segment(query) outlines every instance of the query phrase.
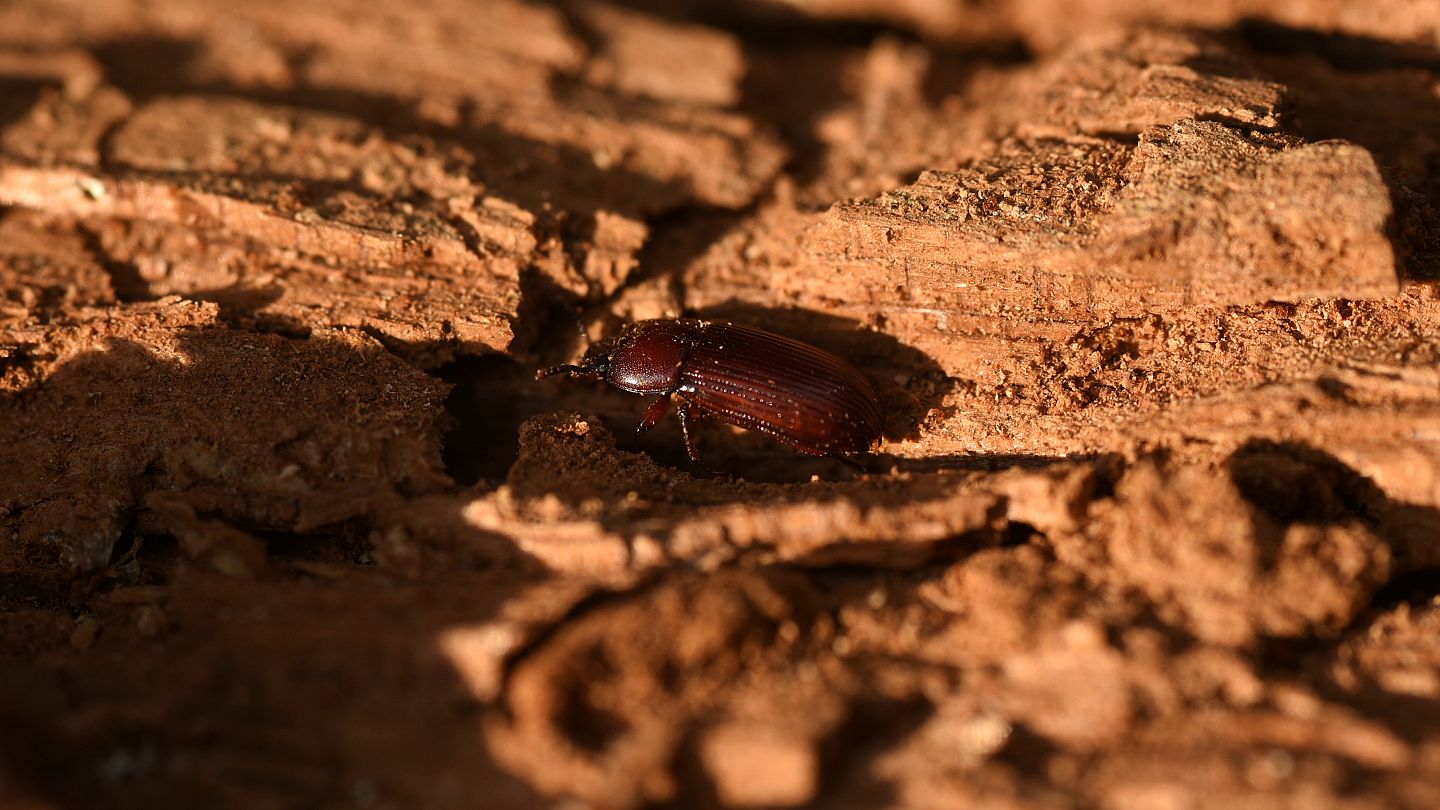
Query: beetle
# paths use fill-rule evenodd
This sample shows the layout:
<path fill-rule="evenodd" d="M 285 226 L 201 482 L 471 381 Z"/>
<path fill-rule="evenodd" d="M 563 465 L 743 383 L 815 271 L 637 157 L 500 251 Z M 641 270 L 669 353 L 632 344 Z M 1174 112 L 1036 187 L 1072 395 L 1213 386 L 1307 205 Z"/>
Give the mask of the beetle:
<path fill-rule="evenodd" d="M 689 426 L 694 419 L 711 415 L 737 427 L 760 431 L 803 453 L 848 459 L 845 454 L 873 451 L 881 435 L 882 417 L 878 398 L 868 379 L 844 359 L 809 344 L 752 327 L 727 322 L 692 319 L 659 319 L 628 323 L 617 336 L 591 345 L 580 363 L 553 366 L 536 372 L 536 380 L 560 373 L 596 377 L 626 392 L 659 397 L 646 408 L 637 428 L 638 435 L 658 425 L 674 399 L 687 453 L 692 462 L 701 463 Z"/>

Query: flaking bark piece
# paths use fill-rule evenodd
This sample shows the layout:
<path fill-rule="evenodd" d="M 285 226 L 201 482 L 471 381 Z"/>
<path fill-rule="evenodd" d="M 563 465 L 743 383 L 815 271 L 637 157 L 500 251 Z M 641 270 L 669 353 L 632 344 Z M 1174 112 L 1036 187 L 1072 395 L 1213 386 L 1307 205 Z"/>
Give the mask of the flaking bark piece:
<path fill-rule="evenodd" d="M 220 302 L 227 319 L 253 323 L 257 318 L 270 330 L 303 335 L 307 330 L 340 326 L 370 329 L 420 365 L 438 365 L 460 348 L 471 352 L 504 351 L 511 343 L 519 296 L 519 270 L 534 245 L 530 215 L 501 200 L 456 198 L 444 214 L 355 191 L 324 192 L 312 205 L 295 205 L 293 183 L 211 175 L 178 176 L 169 172 L 102 173 L 63 168 L 40 168 L 0 162 L 0 201 L 88 221 L 111 262 L 125 269 L 131 284 L 125 297 L 138 301 L 174 294 Z"/>
<path fill-rule="evenodd" d="M 1131 311 L 1142 305 L 1241 304 L 1322 296 L 1360 298 L 1393 295 L 1398 289 L 1393 253 L 1384 229 L 1390 210 L 1388 193 L 1370 154 L 1360 147 L 1342 143 L 1300 144 L 1250 137 L 1216 123 L 1187 120 L 1147 130 L 1137 147 L 1106 141 L 1020 143 L 962 172 L 927 172 L 914 184 L 877 197 L 837 204 L 807 235 L 809 273 L 793 273 L 781 293 L 828 299 L 867 301 L 878 307 L 950 309 L 959 313 L 1012 310 L 1076 316 Z"/>
<path fill-rule="evenodd" d="M 520 429 L 520 455 L 504 486 L 465 505 L 464 520 L 475 529 L 512 538 L 519 548 L 557 571 L 614 582 L 630 582 L 637 574 L 680 561 L 711 570 L 737 557 L 752 563 L 780 563 L 813 568 L 854 565 L 905 569 L 999 544 L 1011 499 L 994 487 L 980 486 L 963 475 L 905 477 L 778 486 L 698 478 L 659 466 L 645 455 L 616 451 L 613 437 L 597 418 L 560 414 L 531 418 Z M 1036 485 L 1021 510 L 1047 510 L 1040 501 L 1073 499 L 1071 494 L 1044 496 Z M 1006 480 L 1023 491 L 1018 475 Z"/>

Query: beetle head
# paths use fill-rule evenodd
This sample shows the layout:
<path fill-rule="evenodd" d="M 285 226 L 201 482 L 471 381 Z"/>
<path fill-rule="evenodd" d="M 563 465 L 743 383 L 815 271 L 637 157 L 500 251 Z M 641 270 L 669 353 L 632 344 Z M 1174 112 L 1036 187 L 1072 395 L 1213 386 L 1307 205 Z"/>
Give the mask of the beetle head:
<path fill-rule="evenodd" d="M 560 373 L 607 378 L 611 368 L 613 356 L 617 347 L 615 339 L 610 339 L 590 344 L 584 356 L 578 364 L 563 364 L 550 367 L 537 371 L 535 379 L 539 380 Z"/>
<path fill-rule="evenodd" d="M 698 322 L 685 320 L 650 320 L 628 324 L 617 337 L 591 344 L 582 360 L 577 364 L 566 364 L 543 369 L 536 374 L 537 379 L 563 372 L 600 378 L 623 390 L 645 394 L 663 394 L 674 391 L 690 335 Z"/>

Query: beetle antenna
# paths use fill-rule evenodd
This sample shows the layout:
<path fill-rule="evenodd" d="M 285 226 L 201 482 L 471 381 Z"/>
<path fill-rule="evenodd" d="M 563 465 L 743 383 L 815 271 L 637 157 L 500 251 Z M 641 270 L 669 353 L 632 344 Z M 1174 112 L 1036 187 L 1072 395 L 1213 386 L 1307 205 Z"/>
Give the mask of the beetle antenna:
<path fill-rule="evenodd" d="M 565 301 L 558 301 L 558 306 L 565 311 L 583 340 L 588 351 L 594 344 L 581 317 L 580 310 L 572 303 Z M 538 370 L 535 374 L 535 379 L 540 380 L 559 373 L 566 373 L 593 374 L 595 370 L 591 367 L 573 364 L 562 364 Z"/>
<path fill-rule="evenodd" d="M 589 370 L 582 366 L 571 364 L 562 364 L 538 370 L 535 375 L 535 379 L 539 380 L 556 374 L 568 372 L 571 373 L 585 373 Z"/>
<path fill-rule="evenodd" d="M 564 311 L 582 338 L 587 348 L 593 344 L 587 329 L 582 319 L 580 306 L 573 302 L 564 300 L 555 302 L 557 307 Z"/>
<path fill-rule="evenodd" d="M 587 348 L 593 344 L 587 329 L 578 311 L 572 310 L 570 312 L 574 324 L 577 330 L 586 344 Z"/>

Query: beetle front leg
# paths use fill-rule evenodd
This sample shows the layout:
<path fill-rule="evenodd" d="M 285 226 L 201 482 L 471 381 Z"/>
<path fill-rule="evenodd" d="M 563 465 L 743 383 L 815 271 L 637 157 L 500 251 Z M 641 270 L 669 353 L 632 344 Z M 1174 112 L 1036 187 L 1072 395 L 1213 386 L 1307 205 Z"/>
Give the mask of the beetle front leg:
<path fill-rule="evenodd" d="M 636 436 L 643 434 L 656 426 L 668 411 L 671 401 L 670 394 L 661 397 L 647 407 L 636 429 Z"/>

